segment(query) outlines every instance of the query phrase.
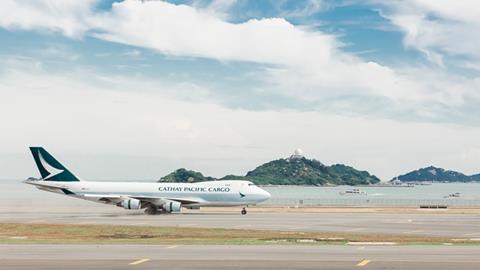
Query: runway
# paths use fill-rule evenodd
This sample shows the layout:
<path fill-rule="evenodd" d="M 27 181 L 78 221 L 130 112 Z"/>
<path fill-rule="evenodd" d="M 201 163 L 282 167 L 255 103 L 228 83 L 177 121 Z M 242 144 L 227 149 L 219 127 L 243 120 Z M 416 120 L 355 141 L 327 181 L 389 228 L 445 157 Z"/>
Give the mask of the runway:
<path fill-rule="evenodd" d="M 149 216 L 139 212 L 131 212 L 109 208 L 102 212 L 85 213 L 85 211 L 79 212 L 49 212 L 45 211 L 25 212 L 3 211 L 0 215 L 0 222 L 39 223 L 82 224 L 116 224 L 140 226 L 204 227 L 240 229 L 252 229 L 302 231 L 341 232 L 410 235 L 435 236 L 458 238 L 480 238 L 480 215 L 472 214 L 453 214 L 401 213 L 397 214 L 375 213 L 259 213 L 255 212 L 242 216 L 233 209 L 231 213 L 196 212 L 177 214 Z"/>
<path fill-rule="evenodd" d="M 2 269 L 121 269 L 273 269 L 352 269 L 356 268 L 375 269 L 454 269 L 458 270 L 469 269 L 477 269 L 480 264 L 480 248 L 465 246 L 403 246 L 383 247 L 317 246 L 196 246 L 104 245 L 0 245 L 0 260 Z"/>

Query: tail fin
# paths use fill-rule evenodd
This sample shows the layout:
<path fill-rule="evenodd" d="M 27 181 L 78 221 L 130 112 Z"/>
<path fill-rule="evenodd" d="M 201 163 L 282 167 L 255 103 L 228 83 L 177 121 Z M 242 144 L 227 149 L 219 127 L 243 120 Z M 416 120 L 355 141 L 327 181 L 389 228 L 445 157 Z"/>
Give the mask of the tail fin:
<path fill-rule="evenodd" d="M 44 181 L 62 181 L 66 182 L 79 181 L 79 179 L 75 176 L 59 162 L 42 147 L 30 147 L 33 156 L 36 164 L 41 175 Z"/>

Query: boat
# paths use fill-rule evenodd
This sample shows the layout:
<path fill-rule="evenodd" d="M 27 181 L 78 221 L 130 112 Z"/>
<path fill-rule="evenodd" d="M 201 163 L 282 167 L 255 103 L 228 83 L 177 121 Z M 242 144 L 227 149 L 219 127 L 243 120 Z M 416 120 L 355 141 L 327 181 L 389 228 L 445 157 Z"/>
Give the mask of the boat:
<path fill-rule="evenodd" d="M 443 197 L 445 198 L 458 198 L 460 197 L 460 193 L 458 192 L 454 193 L 452 193 L 446 196 Z"/>
<path fill-rule="evenodd" d="M 362 190 L 355 188 L 353 189 L 339 192 L 340 195 L 366 195 L 368 194 L 364 191 L 360 191 Z"/>

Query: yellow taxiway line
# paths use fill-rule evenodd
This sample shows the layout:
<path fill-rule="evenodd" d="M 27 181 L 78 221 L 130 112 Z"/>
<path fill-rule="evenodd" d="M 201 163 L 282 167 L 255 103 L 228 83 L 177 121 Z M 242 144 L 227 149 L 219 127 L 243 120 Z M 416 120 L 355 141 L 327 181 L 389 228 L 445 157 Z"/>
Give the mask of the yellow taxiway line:
<path fill-rule="evenodd" d="M 142 259 L 135 261 L 134 261 L 128 264 L 132 265 L 136 265 L 146 262 L 150 260 L 149 258 L 144 258 L 146 259 Z"/>
<path fill-rule="evenodd" d="M 365 266 L 371 262 L 370 260 L 364 259 L 360 261 L 357 265 L 358 267 L 362 267 Z"/>

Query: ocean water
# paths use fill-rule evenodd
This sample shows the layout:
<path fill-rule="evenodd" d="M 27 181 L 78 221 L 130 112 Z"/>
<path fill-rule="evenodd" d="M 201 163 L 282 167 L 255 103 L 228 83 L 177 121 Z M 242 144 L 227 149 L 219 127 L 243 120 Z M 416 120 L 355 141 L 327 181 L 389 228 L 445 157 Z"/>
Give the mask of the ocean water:
<path fill-rule="evenodd" d="M 350 186 L 320 187 L 290 186 L 280 186 L 262 187 L 272 194 L 272 198 L 263 204 L 293 205 L 358 206 L 406 206 L 426 204 L 436 204 L 456 206 L 480 206 L 480 183 L 435 183 L 431 185 L 408 187 L 357 187 L 367 195 L 343 195 L 339 193 L 355 188 Z M 21 180 L 0 180 L 0 209 L 31 208 L 39 209 L 54 206 L 59 209 L 69 209 L 73 207 L 84 207 L 91 209 L 102 205 L 39 190 L 32 186 L 21 182 Z M 455 192 L 461 193 L 459 198 L 443 198 Z"/>
<path fill-rule="evenodd" d="M 425 204 L 436 204 L 466 206 L 480 206 L 480 183 L 434 183 L 431 185 L 420 185 L 412 187 L 357 187 L 345 186 L 323 187 L 287 186 L 263 187 L 273 195 L 268 203 L 273 204 L 302 205 L 302 200 L 304 205 L 352 205 L 405 206 Z M 340 194 L 353 188 L 357 188 L 366 194 L 360 194 L 342 195 Z M 455 198 L 448 197 L 448 195 L 456 192 L 460 193 L 460 198 Z"/>

